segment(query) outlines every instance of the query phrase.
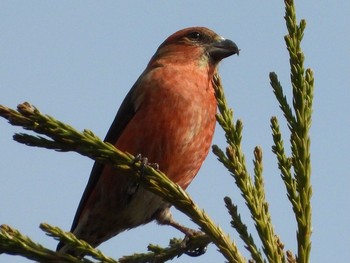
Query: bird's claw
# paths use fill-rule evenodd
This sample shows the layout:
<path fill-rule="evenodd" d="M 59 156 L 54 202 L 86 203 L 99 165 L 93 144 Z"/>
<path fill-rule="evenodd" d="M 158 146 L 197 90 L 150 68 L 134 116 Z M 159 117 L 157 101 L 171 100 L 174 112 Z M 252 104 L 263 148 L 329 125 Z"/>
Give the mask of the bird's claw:
<path fill-rule="evenodd" d="M 146 157 L 142 157 L 142 155 L 140 153 L 135 156 L 134 163 L 139 162 L 141 162 L 141 169 L 140 167 L 141 172 L 141 176 L 143 176 L 145 171 L 145 167 L 147 166 L 151 167 L 156 170 L 159 170 L 159 165 L 156 163 L 150 163 L 148 162 L 148 158 Z"/>
<path fill-rule="evenodd" d="M 134 164 L 138 162 L 142 162 L 140 163 L 144 165 L 147 164 L 148 162 L 148 161 L 147 157 L 142 157 L 142 156 L 139 152 L 135 157 L 133 162 Z"/>
<path fill-rule="evenodd" d="M 204 233 L 200 231 L 198 231 L 191 229 L 192 231 L 187 234 L 186 235 L 182 242 L 182 246 L 186 255 L 193 257 L 197 257 L 203 255 L 207 250 L 207 245 L 198 247 L 194 247 L 190 246 L 191 238 L 197 235 L 203 235 Z"/>

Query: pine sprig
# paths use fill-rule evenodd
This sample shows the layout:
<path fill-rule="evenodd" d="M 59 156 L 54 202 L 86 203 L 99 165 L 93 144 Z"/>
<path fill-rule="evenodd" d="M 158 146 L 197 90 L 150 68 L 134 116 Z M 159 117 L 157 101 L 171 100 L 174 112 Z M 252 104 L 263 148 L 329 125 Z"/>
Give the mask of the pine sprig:
<path fill-rule="evenodd" d="M 217 115 L 217 121 L 224 130 L 228 145 L 225 153 L 215 144 L 212 149 L 214 154 L 217 156 L 219 161 L 228 169 L 235 180 L 235 182 L 241 192 L 242 197 L 244 198 L 253 218 L 259 236 L 263 244 L 263 250 L 269 262 L 284 262 L 285 258 L 284 253 L 279 250 L 279 245 L 274 230 L 268 210 L 268 204 L 265 198 L 262 176 L 262 153 L 258 146 L 255 150 L 255 157 L 254 164 L 255 170 L 254 183 L 246 167 L 245 157 L 241 145 L 242 132 L 243 126 L 241 121 L 233 122 L 233 111 L 227 105 L 219 76 L 214 77 L 214 84 L 217 100 L 219 112 Z M 235 229 L 239 232 L 240 230 Z"/>
<path fill-rule="evenodd" d="M 41 262 L 56 262 L 79 263 L 92 263 L 92 261 L 85 259 L 79 259 L 67 254 L 59 253 L 46 248 L 41 245 L 34 242 L 28 237 L 23 235 L 17 230 L 7 225 L 0 225 L 0 253 L 6 253 L 12 255 L 20 255 L 29 259 Z"/>
<path fill-rule="evenodd" d="M 312 194 L 311 177 L 310 142 L 309 130 L 311 125 L 314 77 L 311 69 L 304 70 L 304 55 L 301 48 L 301 43 L 306 25 L 306 20 L 301 20 L 299 24 L 297 23 L 294 0 L 285 0 L 285 19 L 288 33 L 285 37 L 285 42 L 290 58 L 291 82 L 293 99 L 291 108 L 282 92 L 282 87 L 275 73 L 270 73 L 271 85 L 286 119 L 291 134 L 290 138 L 292 157 L 287 157 L 285 153 L 278 122 L 276 117 L 271 118 L 271 125 L 274 143 L 273 150 L 277 157 L 278 165 L 283 180 L 287 189 L 288 197 L 292 204 L 297 223 L 297 234 L 298 252 L 296 257 L 292 256 L 290 251 L 287 258 L 291 263 L 294 259 L 299 263 L 305 263 L 309 261 L 311 246 L 311 234 L 312 230 L 311 221 L 311 198 Z M 292 175 L 292 167 L 294 172 Z"/>
<path fill-rule="evenodd" d="M 246 249 L 250 252 L 252 259 L 257 263 L 265 263 L 266 261 L 263 257 L 262 253 L 258 247 L 257 247 L 251 234 L 249 234 L 247 226 L 243 223 L 239 213 L 238 212 L 238 207 L 232 203 L 232 201 L 229 197 L 225 197 L 224 200 L 226 207 L 227 208 L 232 219 L 231 221 L 231 225 L 238 233 L 240 237 L 243 241 L 245 244 Z"/>
<path fill-rule="evenodd" d="M 164 248 L 157 245 L 149 245 L 147 249 L 151 252 L 145 253 L 140 253 L 122 257 L 117 261 L 105 255 L 99 250 L 90 246 L 89 244 L 82 240 L 77 239 L 72 233 L 63 231 L 60 228 L 51 226 L 43 222 L 40 227 L 48 235 L 66 243 L 73 247 L 75 251 L 78 251 L 84 254 L 89 255 L 95 259 L 95 263 L 101 262 L 108 263 L 119 263 L 162 262 L 181 256 L 189 250 L 194 250 L 198 248 L 206 247 L 210 241 L 209 237 L 206 235 L 198 235 L 193 237 L 185 243 L 180 239 L 171 239 L 168 247 Z M 41 245 L 34 242 L 28 237 L 23 235 L 17 230 L 6 225 L 2 225 L 0 228 L 0 254 L 5 253 L 13 255 L 20 255 L 39 262 L 56 262 L 89 263 L 94 263 L 90 260 L 85 258 L 77 258 L 68 254 L 58 252 L 45 248 Z"/>
<path fill-rule="evenodd" d="M 257 196 L 260 200 L 265 200 L 264 184 L 263 175 L 263 171 L 262 154 L 262 150 L 260 147 L 256 147 L 254 150 L 254 158 L 253 162 L 254 166 L 254 186 L 256 190 Z M 267 203 L 264 203 L 264 205 L 267 205 Z"/>
<path fill-rule="evenodd" d="M 81 253 L 85 255 L 88 255 L 92 257 L 100 262 L 111 263 L 118 263 L 118 262 L 111 258 L 105 255 L 98 249 L 94 248 L 86 242 L 77 238 L 70 232 L 66 232 L 61 230 L 60 228 L 51 226 L 49 224 L 43 223 L 41 225 L 40 223 L 40 228 L 49 236 L 54 237 L 54 238 L 63 242 L 69 246 L 71 246 L 76 251 L 80 254 Z"/>
<path fill-rule="evenodd" d="M 287 121 L 288 126 L 290 130 L 295 129 L 296 125 L 296 121 L 294 115 L 285 95 L 284 94 L 282 86 L 278 79 L 278 77 L 275 72 L 271 72 L 269 75 L 270 79 L 270 83 L 273 89 L 273 91 L 279 103 L 279 105 Z"/>
<path fill-rule="evenodd" d="M 287 190 L 287 195 L 290 201 L 293 205 L 294 212 L 298 212 L 301 206 L 298 191 L 297 193 L 296 181 L 292 174 L 291 170 L 292 166 L 292 160 L 286 156 L 284 145 L 277 118 L 272 116 L 271 121 L 271 127 L 273 136 L 274 144 L 272 148 L 273 153 L 275 153 L 277 157 L 278 167 L 281 173 L 282 178 Z"/>
<path fill-rule="evenodd" d="M 188 249 L 195 249 L 199 247 L 205 247 L 211 241 L 207 235 L 200 235 L 193 238 L 186 242 L 186 246 L 184 246 L 184 240 L 174 238 L 170 240 L 168 247 L 164 248 L 157 245 L 150 244 L 147 249 L 151 252 L 145 253 L 134 254 L 129 256 L 125 256 L 119 259 L 119 263 L 144 263 L 148 262 L 157 263 L 163 262 L 174 259 L 175 257 L 179 257 L 188 251 Z"/>

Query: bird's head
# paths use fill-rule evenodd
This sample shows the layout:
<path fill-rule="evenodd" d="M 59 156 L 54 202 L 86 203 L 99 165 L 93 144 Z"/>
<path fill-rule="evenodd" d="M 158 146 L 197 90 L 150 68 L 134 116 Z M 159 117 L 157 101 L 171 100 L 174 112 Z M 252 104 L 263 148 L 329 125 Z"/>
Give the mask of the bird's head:
<path fill-rule="evenodd" d="M 225 39 L 206 27 L 190 27 L 178 31 L 170 36 L 160 45 L 150 63 L 154 62 L 162 64 L 163 61 L 170 61 L 175 64 L 182 63 L 189 63 L 198 62 L 200 66 L 216 66 L 222 59 L 235 54 L 239 55 L 239 50 L 236 44 L 232 41 L 228 39 Z"/>

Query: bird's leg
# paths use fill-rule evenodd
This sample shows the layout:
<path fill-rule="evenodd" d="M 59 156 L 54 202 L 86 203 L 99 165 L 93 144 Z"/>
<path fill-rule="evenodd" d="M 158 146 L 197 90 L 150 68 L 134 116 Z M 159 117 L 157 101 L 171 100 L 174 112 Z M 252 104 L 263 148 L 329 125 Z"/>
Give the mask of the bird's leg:
<path fill-rule="evenodd" d="M 198 231 L 184 226 L 174 220 L 169 208 L 167 208 L 162 210 L 157 214 L 156 219 L 159 225 L 168 225 L 173 227 L 185 234 L 187 236 L 193 236 L 201 233 L 201 231 Z"/>
<path fill-rule="evenodd" d="M 157 222 L 158 224 L 163 225 L 168 225 L 173 227 L 185 234 L 185 238 L 183 240 L 181 245 L 184 250 L 184 253 L 189 256 L 196 257 L 201 255 L 205 253 L 207 249 L 207 246 L 200 247 L 193 249 L 187 248 L 190 241 L 191 237 L 198 235 L 205 234 L 201 231 L 195 230 L 184 226 L 174 220 L 169 207 L 161 209 L 156 212 L 153 217 Z M 135 158 L 135 162 L 141 161 L 141 176 L 144 176 L 144 170 L 146 165 L 150 166 L 158 171 L 160 166 L 156 163 L 148 163 L 148 159 L 140 154 L 137 154 Z"/>
<path fill-rule="evenodd" d="M 201 247 L 194 249 L 186 249 L 188 246 L 188 244 L 191 238 L 195 236 L 205 234 L 201 231 L 200 231 L 186 227 L 182 225 L 174 220 L 169 207 L 159 211 L 155 214 L 155 218 L 160 225 L 168 225 L 173 227 L 185 234 L 185 237 L 182 243 L 183 248 L 185 249 L 184 253 L 190 256 L 194 257 L 199 256 L 205 253 L 207 249 L 207 247 Z"/>

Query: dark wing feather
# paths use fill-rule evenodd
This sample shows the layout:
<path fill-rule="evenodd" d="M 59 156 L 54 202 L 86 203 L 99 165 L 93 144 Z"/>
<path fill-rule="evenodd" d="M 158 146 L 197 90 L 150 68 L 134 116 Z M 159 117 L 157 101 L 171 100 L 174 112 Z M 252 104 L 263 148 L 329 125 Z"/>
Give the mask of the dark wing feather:
<path fill-rule="evenodd" d="M 110 128 L 106 136 L 104 141 L 110 143 L 114 145 L 125 128 L 135 114 L 135 110 L 133 102 L 133 98 L 134 92 L 137 86 L 139 81 L 137 81 L 133 86 L 126 96 L 120 107 Z M 71 229 L 71 232 L 73 232 L 77 226 L 81 213 L 84 208 L 89 197 L 100 177 L 104 164 L 95 161 L 86 187 L 82 197 L 75 215 Z M 61 241 L 57 247 L 57 251 L 65 245 Z"/>

